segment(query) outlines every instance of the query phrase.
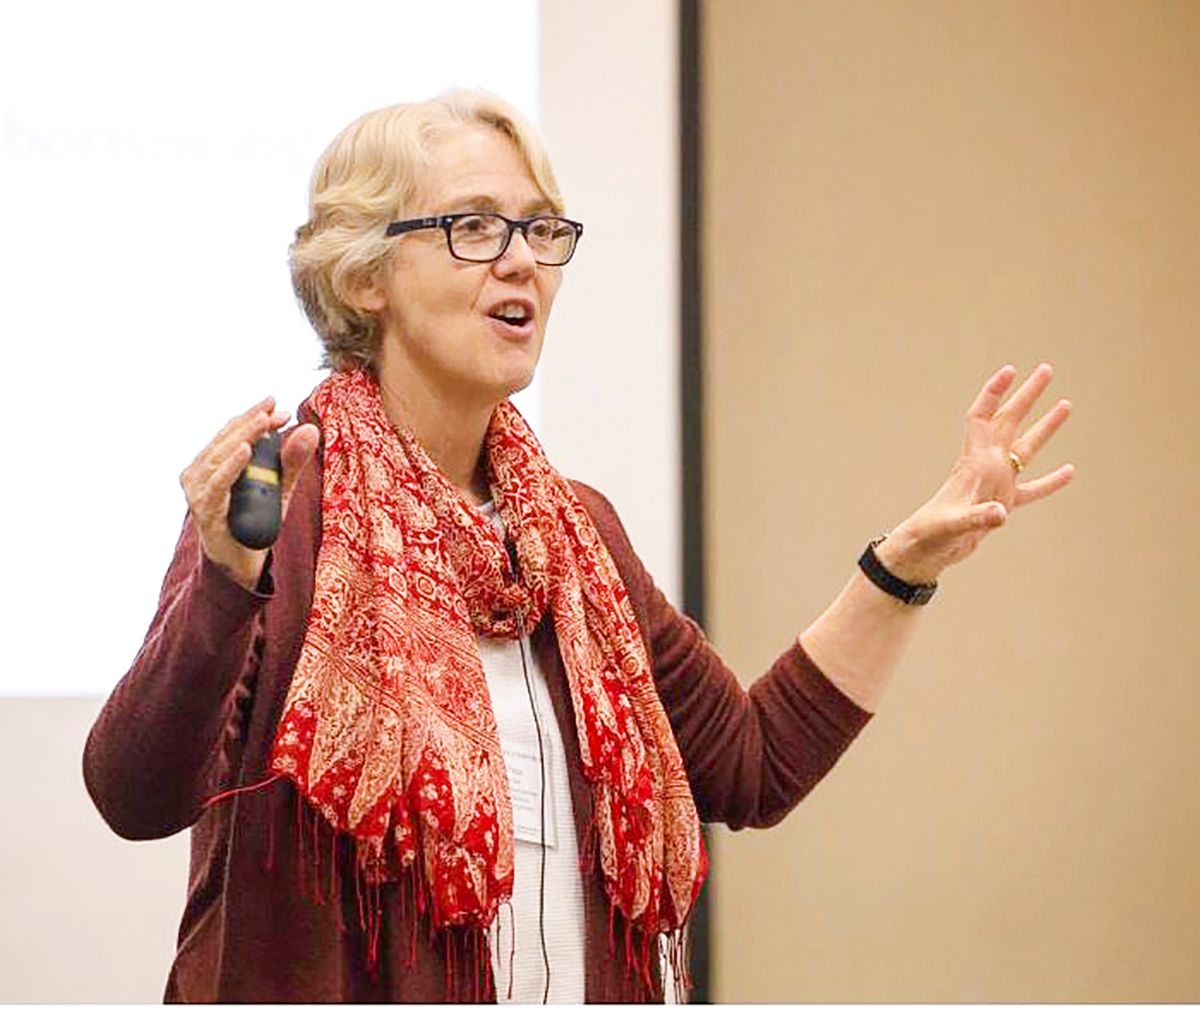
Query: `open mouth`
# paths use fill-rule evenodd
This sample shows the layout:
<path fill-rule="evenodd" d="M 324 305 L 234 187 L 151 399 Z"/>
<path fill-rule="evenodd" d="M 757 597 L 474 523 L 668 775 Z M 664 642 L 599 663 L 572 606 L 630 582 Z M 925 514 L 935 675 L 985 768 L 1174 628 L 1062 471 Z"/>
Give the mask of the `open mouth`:
<path fill-rule="evenodd" d="M 525 328 L 533 321 L 533 312 L 531 306 L 518 302 L 506 302 L 497 306 L 489 313 L 489 317 L 501 323 L 514 330 L 520 330 Z"/>

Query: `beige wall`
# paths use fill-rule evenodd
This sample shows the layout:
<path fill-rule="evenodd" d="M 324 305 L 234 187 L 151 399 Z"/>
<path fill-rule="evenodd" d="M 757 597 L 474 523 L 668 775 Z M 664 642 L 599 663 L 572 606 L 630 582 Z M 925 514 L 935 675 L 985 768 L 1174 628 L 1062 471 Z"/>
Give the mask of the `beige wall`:
<path fill-rule="evenodd" d="M 1200 3 L 1151 0 L 712 2 L 705 5 L 707 494 L 711 631 L 748 680 L 838 591 L 865 540 L 900 519 L 934 488 L 958 446 L 960 417 L 976 387 L 997 364 L 1052 360 L 1077 413 L 1040 465 L 1075 460 L 1079 480 L 1058 499 L 1021 513 L 975 558 L 947 576 L 879 716 L 820 789 L 775 831 L 718 836 L 715 899 L 716 996 L 723 1001 L 1200 1001 L 1200 733 L 1200 538 L 1197 525 L 1200 346 Z"/>

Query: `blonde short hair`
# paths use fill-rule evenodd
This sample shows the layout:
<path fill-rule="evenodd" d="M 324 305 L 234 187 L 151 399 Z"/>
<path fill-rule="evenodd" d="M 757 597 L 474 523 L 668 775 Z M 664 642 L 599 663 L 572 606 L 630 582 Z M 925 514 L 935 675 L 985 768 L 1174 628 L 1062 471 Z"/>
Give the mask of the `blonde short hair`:
<path fill-rule="evenodd" d="M 497 129 L 511 140 L 528 167 L 532 178 L 557 214 L 564 207 L 543 143 L 533 128 L 510 104 L 487 92 L 456 90 L 419 103 L 393 105 L 366 114 L 341 131 L 321 156 L 311 177 L 309 220 L 299 228 L 289 252 L 293 289 L 324 345 L 324 364 L 338 370 L 361 367 L 374 371 L 379 338 L 376 316 L 354 304 L 354 293 L 375 278 L 387 262 L 395 242 L 384 234 L 388 223 L 410 216 L 420 169 L 430 163 L 432 143 L 443 132 L 454 127 L 480 125 Z"/>

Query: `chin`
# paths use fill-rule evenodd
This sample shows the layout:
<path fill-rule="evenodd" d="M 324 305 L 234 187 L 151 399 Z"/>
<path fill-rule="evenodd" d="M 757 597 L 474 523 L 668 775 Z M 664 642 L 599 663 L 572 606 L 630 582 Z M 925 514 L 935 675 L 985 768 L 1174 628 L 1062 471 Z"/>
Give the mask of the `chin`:
<path fill-rule="evenodd" d="M 510 354 L 492 362 L 485 379 L 483 374 L 476 373 L 485 382 L 486 396 L 498 403 L 528 388 L 534 380 L 540 355 L 532 353 L 533 348 L 523 348 L 524 354 Z"/>
<path fill-rule="evenodd" d="M 516 394 L 526 389 L 532 384 L 534 377 L 534 372 L 530 371 L 529 373 L 519 378 L 509 385 L 506 395 L 506 398 Z"/>
<path fill-rule="evenodd" d="M 518 361 L 510 361 L 508 368 L 502 370 L 498 378 L 497 386 L 502 390 L 502 398 L 507 398 L 528 388 L 532 383 L 534 379 L 538 362 L 536 358 L 534 360 Z"/>

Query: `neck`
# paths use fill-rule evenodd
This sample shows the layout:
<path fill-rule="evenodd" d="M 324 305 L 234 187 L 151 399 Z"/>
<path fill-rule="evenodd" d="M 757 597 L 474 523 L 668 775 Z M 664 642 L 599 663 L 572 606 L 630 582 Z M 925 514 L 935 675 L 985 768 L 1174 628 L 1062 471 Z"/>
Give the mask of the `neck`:
<path fill-rule="evenodd" d="M 491 493 L 482 456 L 483 443 L 495 404 L 482 404 L 469 408 L 435 395 L 422 387 L 398 383 L 381 367 L 379 382 L 383 406 L 389 420 L 410 430 L 445 476 L 474 504 L 481 504 L 490 499 Z"/>

